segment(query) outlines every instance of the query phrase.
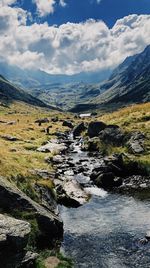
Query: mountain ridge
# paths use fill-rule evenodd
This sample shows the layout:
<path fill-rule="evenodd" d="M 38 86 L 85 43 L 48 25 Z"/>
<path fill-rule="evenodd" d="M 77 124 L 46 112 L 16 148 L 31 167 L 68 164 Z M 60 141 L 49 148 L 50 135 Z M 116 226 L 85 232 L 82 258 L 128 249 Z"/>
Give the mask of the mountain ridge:
<path fill-rule="evenodd" d="M 3 103 L 7 103 L 7 104 L 11 103 L 15 101 L 21 101 L 31 105 L 46 108 L 55 109 L 57 109 L 52 106 L 46 104 L 40 100 L 36 98 L 22 90 L 23 89 L 18 88 L 7 80 L 4 76 L 0 75 L 0 101 Z"/>
<path fill-rule="evenodd" d="M 88 110 L 95 105 L 95 109 L 108 109 L 121 107 L 131 104 L 137 103 L 148 102 L 150 101 L 150 45 L 144 49 L 144 51 L 138 54 L 131 57 L 126 58 L 124 62 L 117 67 L 113 72 L 108 80 L 101 84 L 100 89 L 100 94 L 95 98 L 91 99 L 86 103 L 81 103 L 77 106 L 70 110 L 73 112 L 84 111 Z"/>

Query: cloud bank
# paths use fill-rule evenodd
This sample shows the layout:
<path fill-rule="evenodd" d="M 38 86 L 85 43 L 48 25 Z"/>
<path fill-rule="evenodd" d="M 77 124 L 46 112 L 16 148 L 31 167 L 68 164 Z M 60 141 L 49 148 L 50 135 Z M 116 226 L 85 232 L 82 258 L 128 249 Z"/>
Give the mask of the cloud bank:
<path fill-rule="evenodd" d="M 34 23 L 30 25 L 27 25 L 27 19 L 29 15 L 26 11 L 20 8 L 13 8 L 7 5 L 14 3 L 14 0 L 3 0 L 0 9 L 0 33 L 1 37 L 0 48 L 0 59 L 23 68 L 36 69 L 40 69 L 53 74 L 59 73 L 68 74 L 72 74 L 82 72 L 87 72 L 101 70 L 109 68 L 113 68 L 123 61 L 128 56 L 141 52 L 146 46 L 150 44 L 150 15 L 139 15 L 133 14 L 118 20 L 112 29 L 109 29 L 103 21 L 96 21 L 92 19 L 82 23 L 68 23 L 58 26 L 50 26 L 46 23 L 40 24 Z M 50 3 L 48 12 L 53 12 L 54 4 L 55 0 L 42 0 L 42 3 L 46 2 Z M 41 1 L 37 0 L 33 0 L 37 2 L 37 6 L 41 15 L 45 13 L 44 6 L 38 5 Z M 65 5 L 65 1 L 59 1 L 60 5 Z"/>

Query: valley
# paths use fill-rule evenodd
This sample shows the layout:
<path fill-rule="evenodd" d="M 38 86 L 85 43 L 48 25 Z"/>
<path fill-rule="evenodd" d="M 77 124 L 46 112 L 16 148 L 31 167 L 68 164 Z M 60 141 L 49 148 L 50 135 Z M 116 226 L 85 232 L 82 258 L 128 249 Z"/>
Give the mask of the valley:
<path fill-rule="evenodd" d="M 0 263 L 7 268 L 77 268 L 81 266 L 97 268 L 142 267 L 149 268 L 149 257 L 150 239 L 149 228 L 150 172 L 150 116 L 149 73 L 150 45 L 142 53 L 126 58 L 124 62 L 115 69 L 101 73 L 80 74 L 71 76 L 61 75 L 56 76 L 47 74 L 42 71 L 25 72 L 17 67 L 0 64 L 0 71 L 8 77 L 0 76 L 0 214 Z M 106 241 L 109 235 L 109 243 Z M 144 222 L 139 219 L 144 218 Z"/>
<path fill-rule="evenodd" d="M 118 237 L 120 231 L 115 228 L 119 223 L 117 218 L 111 230 L 112 234 L 109 249 L 117 257 L 111 257 L 109 267 L 114 267 L 123 263 L 127 266 L 131 259 L 127 257 L 124 263 L 121 250 L 117 253 L 117 248 L 111 247 L 111 243 L 117 239 L 124 241 L 123 247 L 127 254 L 132 251 L 131 244 L 135 244 L 134 256 L 139 266 L 145 261 L 145 267 L 148 268 L 146 255 L 149 248 L 149 238 L 145 238 L 148 227 L 146 213 L 150 196 L 149 174 L 150 170 L 150 124 L 150 103 L 135 105 L 121 109 L 113 113 L 104 114 L 100 112 L 88 118 L 82 118 L 71 113 L 56 111 L 27 104 L 23 102 L 14 101 L 6 106 L 2 104 L 0 108 L 0 173 L 1 213 L 13 217 L 9 228 L 13 228 L 13 218 L 18 219 L 30 224 L 31 231 L 26 227 L 28 242 L 22 241 L 19 255 L 11 254 L 8 262 L 8 247 L 18 247 L 16 242 L 0 242 L 0 246 L 4 243 L 1 260 L 5 267 L 24 267 L 23 262 L 33 267 L 49 267 L 48 263 L 54 263 L 54 267 L 78 267 L 80 262 L 87 266 L 87 262 L 92 261 L 94 267 L 99 267 L 99 261 L 103 268 L 108 261 L 105 255 L 108 249 L 106 242 L 102 260 L 96 259 L 98 247 L 102 236 L 98 233 L 95 245 L 95 253 L 91 260 L 81 256 L 80 249 L 86 255 L 96 234 L 93 228 L 104 232 L 103 228 L 99 230 L 98 209 L 103 220 L 103 224 L 112 220 L 108 216 L 115 201 L 116 203 L 114 210 L 118 211 L 120 205 L 131 207 L 131 212 L 133 216 L 133 221 L 137 221 L 138 215 L 132 211 L 132 206 L 137 207 L 140 202 L 141 212 L 141 217 L 146 217 L 143 226 L 139 222 L 130 230 L 129 226 L 123 224 L 128 241 L 124 240 L 124 235 Z M 88 246 L 86 252 L 82 249 L 85 239 Z M 84 223 L 88 217 L 92 229 L 87 230 L 90 226 Z M 108 203 L 107 208 L 108 214 L 103 211 L 105 202 Z M 124 214 L 124 220 L 129 222 L 129 218 Z M 141 254 L 144 261 L 137 261 Z M 80 222 L 80 214 L 85 215 Z M 23 234 L 18 231 L 17 238 Z M 63 217 L 63 226 L 59 214 Z M 74 224 L 80 228 L 73 229 Z M 81 245 L 76 247 L 77 240 Z M 93 222 L 96 218 L 97 227 Z M 132 263 L 129 267 L 135 267 Z M 26 248 L 22 245 L 26 243 Z M 15 199 L 18 203 L 17 208 Z M 102 176 L 100 180 L 99 173 Z M 62 242 L 63 232 L 64 237 Z"/>
<path fill-rule="evenodd" d="M 150 268 L 150 0 L 145 0 L 87 0 L 83 1 L 79 0 L 0 0 L 0 162 L 0 268 Z"/>
<path fill-rule="evenodd" d="M 0 218 L 2 237 L 0 241 L 0 260 L 4 267 L 15 268 L 33 267 L 38 268 L 70 268 L 83 266 L 96 268 L 108 266 L 108 268 L 135 267 L 135 263 L 129 256 L 129 252 L 135 258 L 138 267 L 149 268 L 148 257 L 150 239 L 149 235 L 148 214 L 150 194 L 150 113 L 149 90 L 149 46 L 141 54 L 128 58 L 117 68 L 113 72 L 108 80 L 95 83 L 79 82 L 64 83 L 58 82 L 49 84 L 50 75 L 46 74 L 48 83 L 41 85 L 40 79 L 35 87 L 35 78 L 31 71 L 32 78 L 26 88 L 22 89 L 24 83 L 22 79 L 14 84 L 0 75 L 0 195 L 1 211 Z M 105 246 L 101 253 L 103 258 L 99 257 L 99 247 Z M 109 244 L 105 241 L 106 231 L 109 235 Z M 144 223 L 138 219 L 139 215 L 145 218 Z M 91 256 L 91 243 L 94 251 Z M 127 205 L 129 211 L 124 211 Z M 42 79 L 45 74 L 40 73 Z M 136 208 L 140 206 L 140 213 Z M 128 218 L 132 214 L 132 221 Z M 131 229 L 129 223 L 133 225 Z"/>

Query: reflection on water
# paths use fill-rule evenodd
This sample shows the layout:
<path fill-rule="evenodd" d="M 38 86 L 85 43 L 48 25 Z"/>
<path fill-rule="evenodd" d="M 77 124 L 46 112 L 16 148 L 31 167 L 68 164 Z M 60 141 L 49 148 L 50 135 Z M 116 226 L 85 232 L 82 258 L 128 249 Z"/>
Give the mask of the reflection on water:
<path fill-rule="evenodd" d="M 138 201 L 132 198 L 113 194 L 108 194 L 101 190 L 101 194 L 97 192 L 96 194 L 102 197 L 96 196 L 91 199 L 90 202 L 83 206 L 76 209 L 72 209 L 61 207 L 61 213 L 65 228 L 64 241 L 62 248 L 68 256 L 70 256 L 74 259 L 75 267 L 104 268 L 128 268 L 126 267 L 135 268 L 150 268 L 150 245 L 139 245 L 138 240 L 145 235 L 146 231 L 150 229 L 150 203 Z"/>

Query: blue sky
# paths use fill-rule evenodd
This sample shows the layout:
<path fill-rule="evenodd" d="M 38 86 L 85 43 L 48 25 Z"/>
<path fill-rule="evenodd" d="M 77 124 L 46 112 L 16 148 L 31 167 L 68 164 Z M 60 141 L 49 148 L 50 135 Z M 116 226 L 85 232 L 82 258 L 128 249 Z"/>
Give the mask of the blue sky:
<path fill-rule="evenodd" d="M 51 25 L 55 24 L 59 25 L 68 22 L 72 22 L 76 23 L 84 21 L 90 18 L 93 18 L 97 20 L 102 19 L 110 28 L 114 25 L 117 19 L 121 18 L 130 14 L 150 14 L 150 0 L 101 0 L 99 4 L 96 0 L 66 0 L 66 5 L 63 9 L 57 1 L 56 7 L 54 13 L 47 16 L 39 19 L 36 15 L 36 8 L 34 4 L 33 4 L 31 0 L 24 0 L 22 6 L 24 9 L 30 10 L 34 18 L 38 21 L 42 22 L 47 21 Z"/>
<path fill-rule="evenodd" d="M 24 69 L 39 69 L 52 74 L 74 74 L 82 72 L 96 72 L 114 68 L 123 61 L 126 57 L 134 55 L 144 50 L 146 46 L 150 44 L 150 0 L 0 0 L 0 34 L 1 38 L 0 47 L 0 61 L 4 61 L 9 64 L 18 66 Z"/>

